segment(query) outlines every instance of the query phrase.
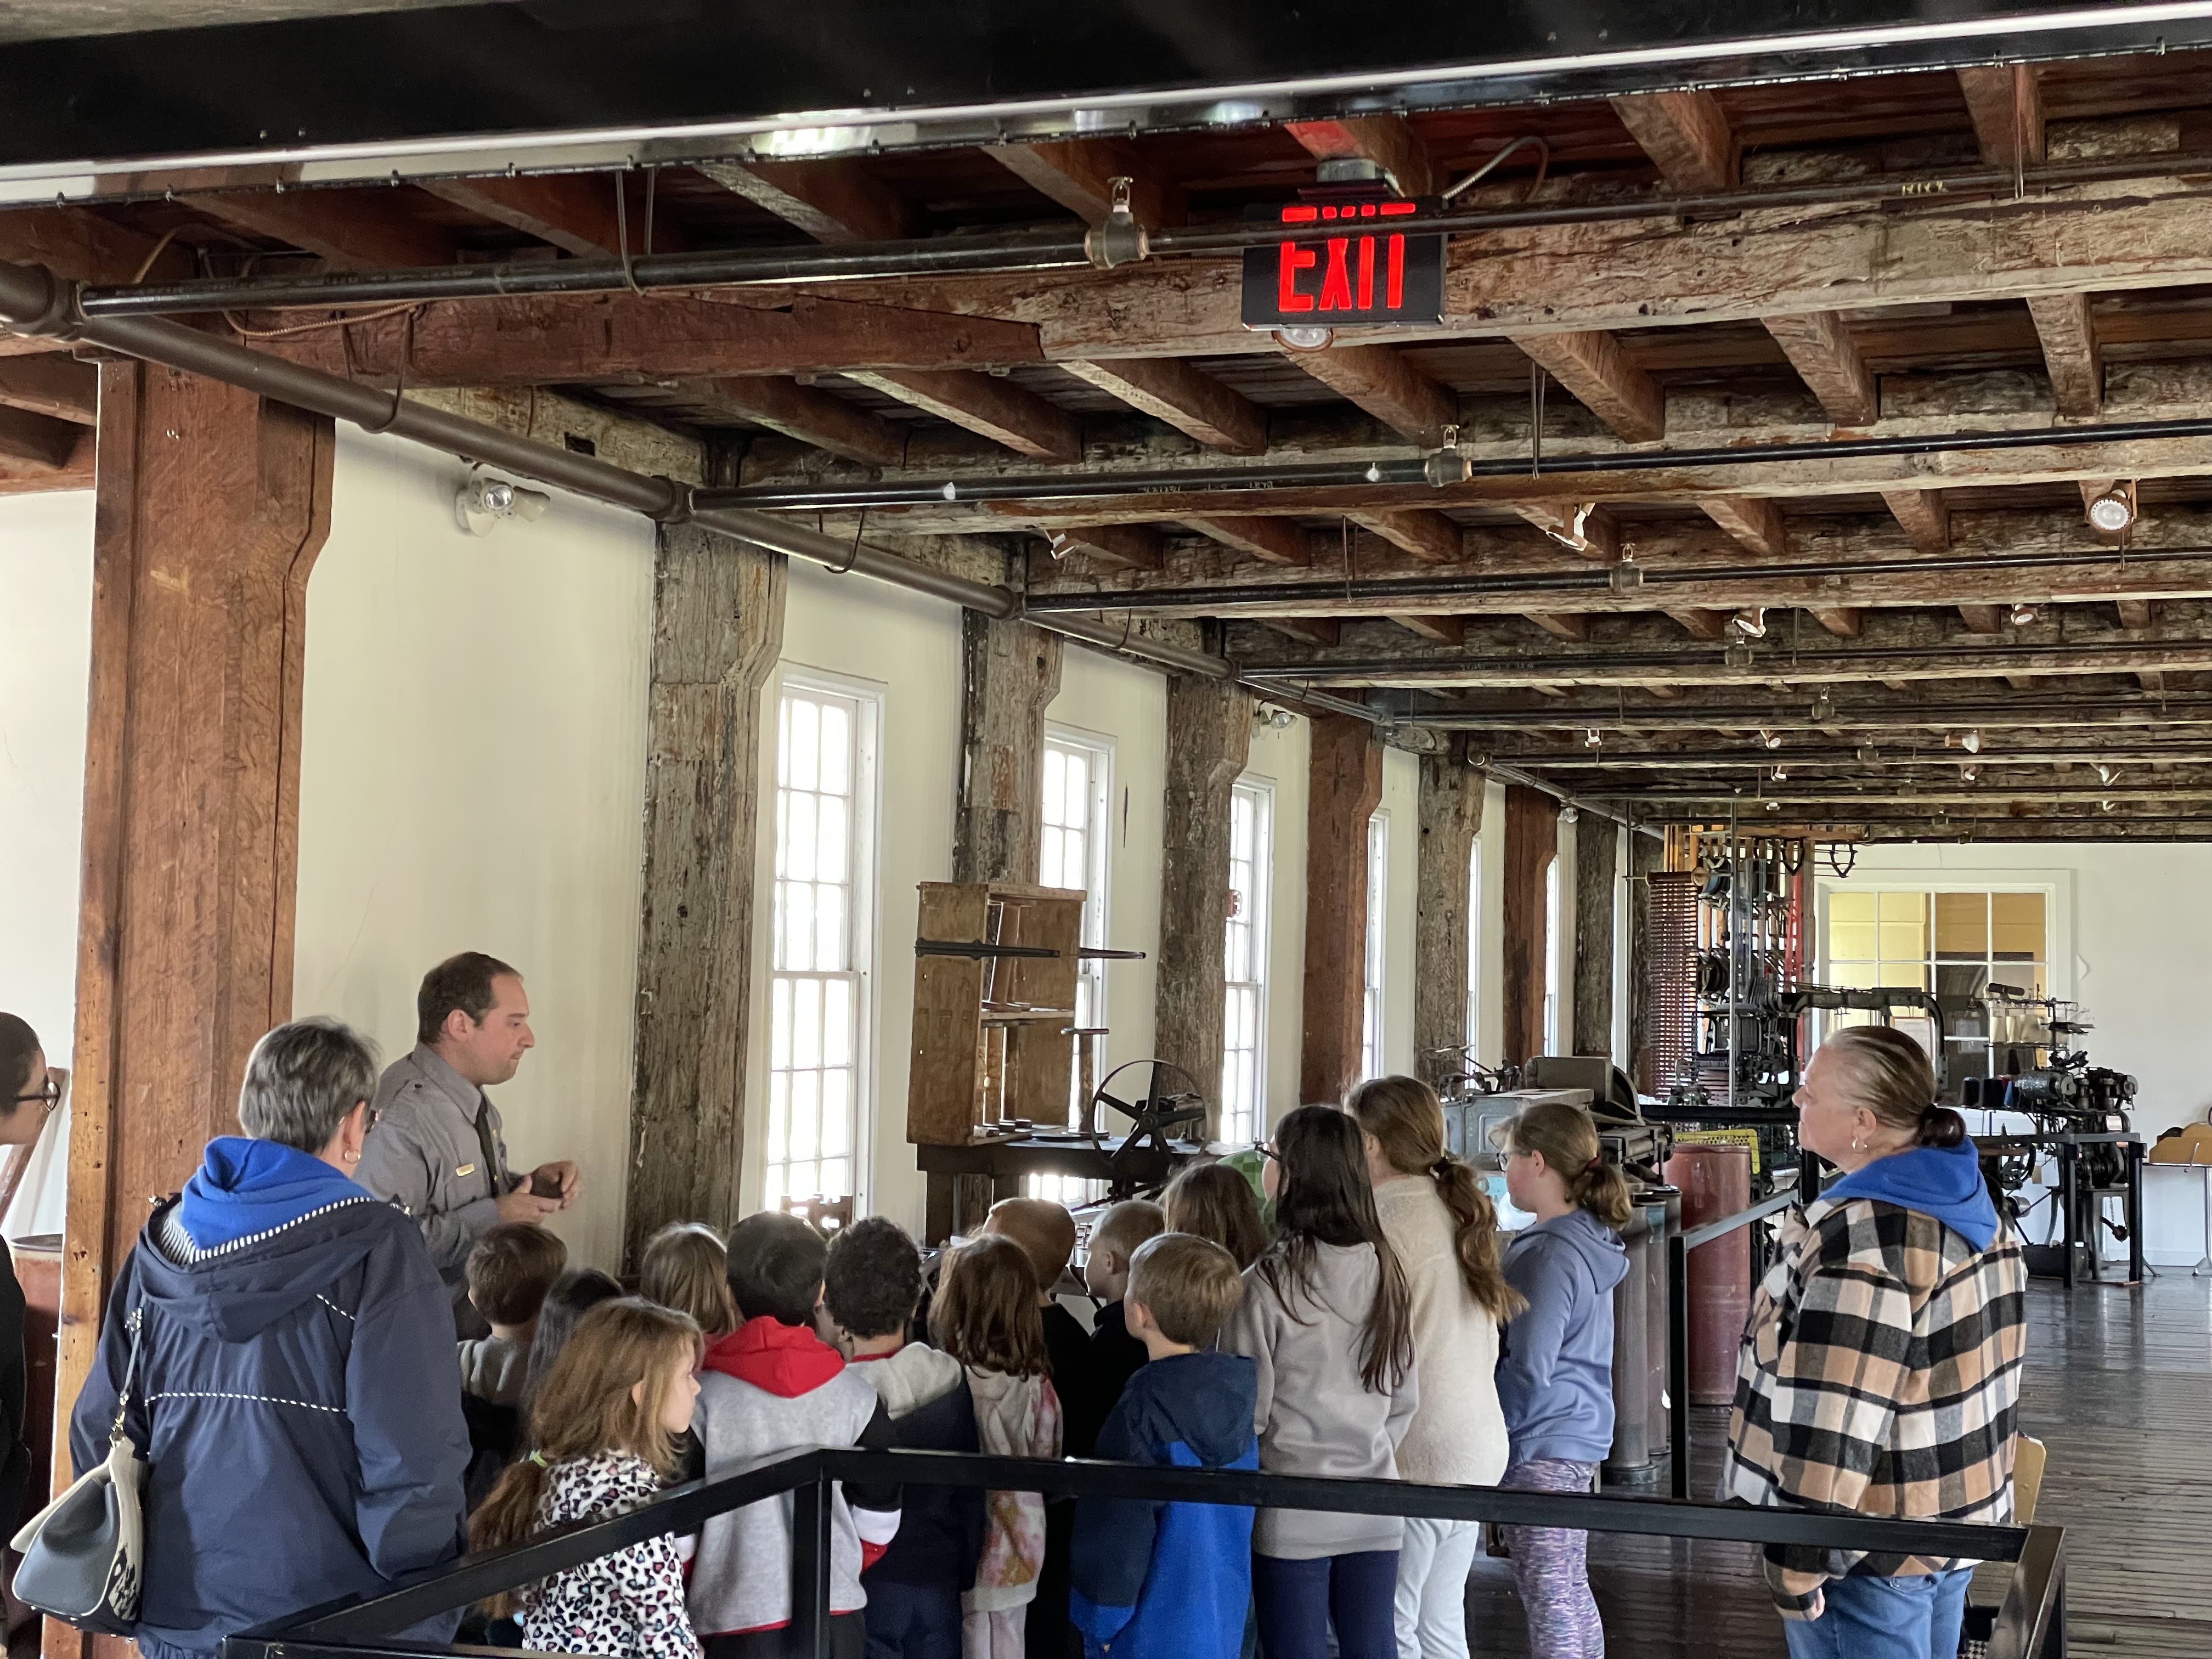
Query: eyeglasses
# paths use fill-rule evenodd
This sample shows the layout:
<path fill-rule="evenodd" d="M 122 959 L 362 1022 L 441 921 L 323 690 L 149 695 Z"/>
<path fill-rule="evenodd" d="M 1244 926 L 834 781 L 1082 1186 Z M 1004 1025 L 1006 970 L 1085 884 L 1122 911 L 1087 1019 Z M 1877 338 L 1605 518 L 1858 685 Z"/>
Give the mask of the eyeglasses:
<path fill-rule="evenodd" d="M 41 1103 L 45 1113 L 51 1114 L 57 1109 L 62 1097 L 62 1085 L 60 1079 L 50 1072 L 45 1087 L 35 1092 L 19 1095 L 14 1097 L 15 1103 L 18 1104 L 36 1101 Z"/>
<path fill-rule="evenodd" d="M 1279 1163 L 1282 1162 L 1280 1155 L 1270 1143 L 1257 1144 L 1255 1148 L 1265 1160 Z"/>

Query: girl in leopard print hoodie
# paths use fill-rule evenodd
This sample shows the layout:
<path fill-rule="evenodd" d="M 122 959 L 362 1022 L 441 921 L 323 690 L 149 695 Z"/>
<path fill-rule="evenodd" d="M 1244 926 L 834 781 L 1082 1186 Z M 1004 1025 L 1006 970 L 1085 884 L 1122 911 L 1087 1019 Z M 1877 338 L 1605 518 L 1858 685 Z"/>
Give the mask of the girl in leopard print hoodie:
<path fill-rule="evenodd" d="M 699 1328 L 690 1317 L 636 1298 L 619 1298 L 594 1306 L 578 1324 L 538 1396 L 531 1417 L 535 1450 L 509 1468 L 471 1522 L 471 1548 L 495 1548 L 565 1523 L 609 1519 L 649 1502 L 677 1468 L 676 1437 L 689 1427 L 698 1387 Z M 518 1614 L 526 1650 L 615 1656 L 617 1659 L 701 1659 L 702 1649 L 686 1613 L 682 1559 L 676 1539 L 665 1535 L 599 1557 L 502 1600 L 492 1611 Z"/>

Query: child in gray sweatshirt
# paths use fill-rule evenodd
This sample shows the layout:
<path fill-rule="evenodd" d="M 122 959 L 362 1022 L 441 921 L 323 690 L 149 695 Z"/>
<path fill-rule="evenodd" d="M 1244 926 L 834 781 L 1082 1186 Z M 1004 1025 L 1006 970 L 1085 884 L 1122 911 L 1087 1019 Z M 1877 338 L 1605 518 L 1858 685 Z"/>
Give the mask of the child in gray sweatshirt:
<path fill-rule="evenodd" d="M 1315 1106 L 1293 1110 L 1278 1125 L 1265 1175 L 1278 1214 L 1278 1237 L 1245 1275 L 1245 1297 L 1221 1340 L 1222 1351 L 1252 1358 L 1258 1375 L 1255 1420 L 1261 1470 L 1291 1474 L 1397 1479 L 1395 1453 L 1417 1405 L 1407 1283 L 1377 1219 L 1358 1125 L 1336 1109 Z M 1267 1659 L 1325 1659 L 1332 1623 L 1340 1659 L 1396 1659 L 1394 1609 L 1401 1523 L 1396 1517 L 1261 1509 L 1255 1518 L 1253 1575 L 1261 1646 Z"/>

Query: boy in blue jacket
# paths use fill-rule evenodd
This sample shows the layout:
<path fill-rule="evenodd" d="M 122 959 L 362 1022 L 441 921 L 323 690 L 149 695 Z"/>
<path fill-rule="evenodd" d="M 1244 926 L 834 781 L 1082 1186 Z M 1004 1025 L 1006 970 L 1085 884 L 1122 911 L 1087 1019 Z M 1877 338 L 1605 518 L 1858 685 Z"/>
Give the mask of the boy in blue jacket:
<path fill-rule="evenodd" d="M 1074 1532 L 1070 1616 L 1091 1659 L 1237 1659 L 1249 1598 L 1252 1510 L 1247 1507 L 1153 1500 L 1084 1498 L 1079 1503 Z M 1256 1469 L 1256 1367 L 1249 1358 L 1203 1351 L 1241 1300 L 1243 1284 L 1234 1259 L 1221 1246 L 1193 1235 L 1165 1232 L 1145 1243 L 1133 1255 L 1124 1305 L 1128 1333 L 1144 1344 L 1150 1359 L 1129 1381 L 1099 1433 L 1096 1455 L 1103 1460 L 1166 1467 Z"/>

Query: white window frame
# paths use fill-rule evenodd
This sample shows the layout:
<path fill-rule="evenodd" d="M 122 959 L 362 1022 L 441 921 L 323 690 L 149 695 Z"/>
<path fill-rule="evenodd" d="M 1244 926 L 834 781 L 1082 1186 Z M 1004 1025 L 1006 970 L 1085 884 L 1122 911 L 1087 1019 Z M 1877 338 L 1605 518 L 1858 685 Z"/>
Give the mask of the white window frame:
<path fill-rule="evenodd" d="M 1228 981 L 1224 1000 L 1224 1064 L 1221 1083 L 1220 1137 L 1225 1143 L 1247 1145 L 1264 1137 L 1267 1129 L 1268 961 L 1272 921 L 1274 786 L 1268 781 L 1246 775 L 1231 790 L 1231 890 L 1242 897 L 1237 914 L 1224 919 L 1226 933 L 1225 970 L 1234 966 L 1237 955 L 1235 934 L 1241 927 L 1248 935 L 1244 961 L 1251 978 Z M 1254 1042 L 1249 1051 L 1233 1042 L 1241 996 L 1252 1000 Z M 1237 857 L 1236 823 L 1240 803 L 1252 816 L 1254 830 L 1249 860 Z M 1249 1052 L 1249 1095 L 1236 1086 L 1237 1056 Z M 1245 872 L 1240 884 L 1239 865 Z"/>
<path fill-rule="evenodd" d="M 1545 959 L 1545 991 L 1542 1023 L 1543 1054 L 1554 1055 L 1561 1054 L 1559 1025 L 1561 981 L 1560 916 L 1562 902 L 1560 859 L 1556 851 L 1547 864 L 1545 901 L 1546 945 Z"/>
<path fill-rule="evenodd" d="M 1467 1000 L 1464 1035 L 1470 1060 L 1479 1055 L 1484 902 L 1482 882 L 1482 845 L 1479 836 L 1471 841 L 1468 896 L 1466 904 L 1468 965 Z"/>
<path fill-rule="evenodd" d="M 872 1194 L 878 1049 L 874 973 L 879 953 L 881 785 L 884 690 L 881 685 L 795 666 L 786 666 L 779 675 L 772 706 L 769 834 L 764 837 L 768 884 L 765 991 L 761 1048 L 763 1060 L 759 1176 L 763 1203 L 768 1205 L 770 1172 L 793 1160 L 777 1157 L 771 1133 L 776 1076 L 793 1068 L 776 1066 L 775 1007 L 778 985 L 836 977 L 852 986 L 853 1070 L 848 1184 L 856 1217 L 869 1212 Z M 846 915 L 846 967 L 842 970 L 785 969 L 779 965 L 779 891 L 787 769 L 785 707 L 791 696 L 846 703 L 853 717 Z"/>
<path fill-rule="evenodd" d="M 1362 1031 L 1362 1076 L 1366 1079 L 1385 1074 L 1383 1018 L 1385 987 L 1389 815 L 1387 809 L 1376 809 L 1367 825 L 1366 867 L 1366 909 L 1364 943 Z"/>

